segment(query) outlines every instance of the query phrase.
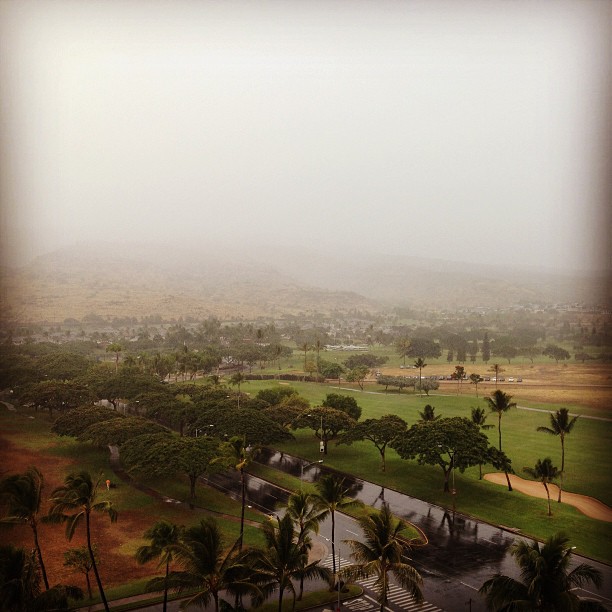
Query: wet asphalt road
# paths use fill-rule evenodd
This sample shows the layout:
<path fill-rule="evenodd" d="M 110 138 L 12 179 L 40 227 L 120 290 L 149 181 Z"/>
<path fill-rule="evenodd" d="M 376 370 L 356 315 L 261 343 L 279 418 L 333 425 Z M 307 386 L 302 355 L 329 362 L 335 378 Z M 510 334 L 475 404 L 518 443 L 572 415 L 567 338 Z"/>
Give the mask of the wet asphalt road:
<path fill-rule="evenodd" d="M 413 564 L 424 578 L 424 593 L 426 601 L 448 612 L 467 610 L 478 612 L 486 610 L 478 591 L 483 582 L 496 573 L 518 577 L 516 566 L 508 551 L 509 547 L 518 536 L 507 530 L 478 521 L 362 480 L 347 476 L 346 481 L 350 488 L 350 494 L 369 506 L 380 507 L 386 501 L 395 515 L 402 517 L 419 528 L 427 535 L 429 545 L 413 548 L 410 554 Z M 288 493 L 261 479 L 249 475 L 247 483 L 247 503 L 270 515 L 287 503 Z M 578 592 L 582 596 L 596 597 L 612 611 L 612 567 L 574 555 L 575 563 L 590 563 L 604 573 L 604 586 L 597 593 Z M 300 477 L 303 461 L 283 453 L 270 451 L 260 456 L 258 461 Z M 240 491 L 237 473 L 223 473 L 210 478 L 209 482 L 239 499 Z M 344 516 L 337 521 L 336 545 L 344 539 L 359 539 L 359 530 L 352 519 Z M 304 481 L 313 481 L 322 474 L 333 471 L 323 465 L 315 464 L 304 470 Z M 330 527 L 325 523 L 320 531 L 323 539 L 330 537 Z M 341 544 L 340 551 L 343 560 L 350 560 L 348 548 Z M 408 607 L 390 607 L 400 612 Z"/>

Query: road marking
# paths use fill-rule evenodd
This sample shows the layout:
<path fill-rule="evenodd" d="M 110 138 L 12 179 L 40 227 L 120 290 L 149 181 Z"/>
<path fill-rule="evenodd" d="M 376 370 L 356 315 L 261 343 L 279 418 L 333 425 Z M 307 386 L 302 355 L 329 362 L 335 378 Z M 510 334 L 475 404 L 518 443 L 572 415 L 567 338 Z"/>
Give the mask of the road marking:
<path fill-rule="evenodd" d="M 442 609 L 425 601 L 418 605 L 412 596 L 399 586 L 395 584 L 389 584 L 388 603 L 396 606 L 403 611 L 410 612 L 443 612 Z M 372 610 L 380 608 L 378 602 L 368 594 L 364 594 L 362 597 L 344 602 L 343 605 L 354 612 L 366 612 L 366 610 Z M 377 578 L 375 576 L 361 580 L 357 580 L 357 584 L 365 588 L 372 590 Z M 333 566 L 332 556 L 329 554 L 325 560 L 320 561 L 320 565 L 329 568 Z M 350 563 L 347 559 L 339 558 L 339 567 L 341 568 Z M 375 602 L 373 606 L 367 603 L 366 599 Z"/>

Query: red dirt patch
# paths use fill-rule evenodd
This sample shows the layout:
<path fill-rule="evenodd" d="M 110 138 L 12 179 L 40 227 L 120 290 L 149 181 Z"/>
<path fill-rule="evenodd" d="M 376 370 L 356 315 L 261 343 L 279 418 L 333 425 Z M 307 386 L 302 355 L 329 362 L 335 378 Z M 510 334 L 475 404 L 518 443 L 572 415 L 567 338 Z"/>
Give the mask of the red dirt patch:
<path fill-rule="evenodd" d="M 135 560 L 131 551 L 127 552 L 126 543 L 140 536 L 157 518 L 153 513 L 144 513 L 137 511 L 122 511 L 119 507 L 119 520 L 112 525 L 107 515 L 95 513 L 92 517 L 93 539 L 98 545 L 101 562 L 99 567 L 103 585 L 107 587 L 119 585 L 135 579 L 155 575 L 155 565 L 140 566 Z M 4 466 L 3 475 L 24 472 L 29 466 L 37 466 L 43 474 L 45 481 L 43 494 L 46 498 L 56 486 L 60 486 L 63 482 L 65 475 L 74 469 L 74 462 L 42 452 L 35 452 L 16 446 L 5 438 L 0 437 L 0 465 Z M 63 566 L 63 554 L 66 550 L 86 545 L 84 529 L 79 527 L 71 542 L 67 540 L 62 526 L 39 524 L 39 538 L 50 584 L 64 583 L 80 586 L 86 592 L 85 577 L 78 572 L 73 573 Z M 33 540 L 31 528 L 26 525 L 18 525 L 4 531 L 4 539 L 15 545 L 31 549 Z M 47 512 L 49 503 L 44 500 L 41 510 L 41 517 Z M 108 496 L 112 499 L 112 488 Z"/>

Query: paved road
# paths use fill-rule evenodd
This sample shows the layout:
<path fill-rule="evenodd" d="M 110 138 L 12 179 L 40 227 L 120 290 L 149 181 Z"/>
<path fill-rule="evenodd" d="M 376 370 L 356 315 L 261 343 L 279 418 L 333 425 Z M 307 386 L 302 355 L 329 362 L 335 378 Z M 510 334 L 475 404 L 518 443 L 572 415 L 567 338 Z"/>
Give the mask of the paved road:
<path fill-rule="evenodd" d="M 427 546 L 416 548 L 411 552 L 412 562 L 424 578 L 426 600 L 442 609 L 451 612 L 470 609 L 474 612 L 485 611 L 484 603 L 477 591 L 486 579 L 497 573 L 518 577 L 515 562 L 507 550 L 518 536 L 508 529 L 490 525 L 394 491 L 349 476 L 347 481 L 351 488 L 351 495 L 372 507 L 380 507 L 384 501 L 389 504 L 393 513 L 406 519 L 426 533 L 429 541 Z M 247 483 L 248 503 L 268 513 L 272 513 L 277 505 L 282 506 L 286 501 L 288 493 L 261 479 L 250 476 Z M 604 575 L 604 587 L 596 593 L 582 592 L 582 596 L 595 596 L 612 610 L 612 567 L 574 555 L 575 563 L 587 562 L 600 569 Z M 284 453 L 271 452 L 261 457 L 260 461 L 288 472 L 299 478 L 301 471 L 301 461 Z M 344 527 L 338 527 L 336 541 L 359 538 L 358 530 L 351 526 L 349 517 L 343 517 Z M 238 482 L 233 473 L 226 473 L 219 485 L 239 496 Z M 305 479 L 317 479 L 322 472 L 332 471 L 318 464 L 305 471 Z M 323 536 L 328 537 L 323 526 L 321 531 Z M 348 552 L 341 551 L 341 555 L 348 557 Z"/>

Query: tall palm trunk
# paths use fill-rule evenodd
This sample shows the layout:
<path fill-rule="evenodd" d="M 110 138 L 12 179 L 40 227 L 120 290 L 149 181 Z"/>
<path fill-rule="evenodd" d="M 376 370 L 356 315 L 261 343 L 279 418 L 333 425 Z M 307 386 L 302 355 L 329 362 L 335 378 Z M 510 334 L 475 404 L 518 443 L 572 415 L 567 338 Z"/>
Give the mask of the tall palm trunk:
<path fill-rule="evenodd" d="M 88 509 L 85 513 L 86 523 L 86 529 L 87 545 L 94 573 L 98 587 L 99 592 L 106 612 L 110 612 L 110 610 L 102 585 L 99 573 L 95 559 L 93 548 L 91 543 L 90 524 L 90 514 Z"/>
<path fill-rule="evenodd" d="M 561 501 L 562 491 L 563 486 L 564 466 L 564 458 L 565 454 L 564 447 L 564 436 L 562 433 L 561 435 L 562 458 L 561 464 L 560 481 L 558 495 L 558 503 L 562 502 Z"/>
<path fill-rule="evenodd" d="M 35 520 L 31 520 L 31 526 L 33 531 L 35 547 L 37 554 L 42 575 L 46 590 L 49 590 L 49 584 L 45 567 L 43 560 L 42 553 L 39 543 L 36 522 Z"/>
<path fill-rule="evenodd" d="M 168 592 L 168 580 L 170 560 L 170 556 L 166 560 L 165 576 L 164 583 L 163 609 L 163 612 L 167 612 Z"/>
<path fill-rule="evenodd" d="M 498 421 L 499 443 L 499 450 L 502 451 L 502 443 L 501 422 L 502 414 L 503 413 L 499 412 L 498 417 Z M 504 470 L 505 477 L 507 482 L 508 490 L 511 491 L 513 490 L 509 476 L 508 471 Z"/>

